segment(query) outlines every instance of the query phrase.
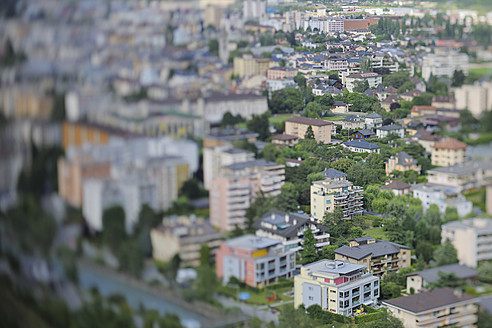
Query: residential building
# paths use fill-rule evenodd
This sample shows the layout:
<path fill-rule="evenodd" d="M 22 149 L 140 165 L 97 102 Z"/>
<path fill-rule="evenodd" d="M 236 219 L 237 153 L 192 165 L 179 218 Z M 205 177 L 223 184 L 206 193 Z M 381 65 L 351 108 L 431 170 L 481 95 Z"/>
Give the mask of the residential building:
<path fill-rule="evenodd" d="M 292 68 L 280 67 L 272 67 L 268 69 L 267 68 L 266 74 L 267 80 L 276 80 L 293 79 L 297 74 L 297 69 Z"/>
<path fill-rule="evenodd" d="M 450 166 L 464 162 L 466 159 L 466 152 L 467 146 L 466 144 L 455 139 L 450 137 L 446 137 L 435 143 L 432 148 L 431 158 L 432 160 L 432 165 L 441 166 Z"/>
<path fill-rule="evenodd" d="M 349 116 L 348 116 L 342 120 L 342 127 L 343 129 L 354 130 L 363 129 L 365 124 L 365 122 L 364 118 L 355 115 L 351 115 Z"/>
<path fill-rule="evenodd" d="M 477 189 L 486 186 L 492 182 L 492 162 L 482 161 L 468 161 L 452 166 L 435 168 L 428 171 L 428 182 L 434 184 L 439 184 L 447 186 L 454 187 L 461 192 L 467 191 L 473 189 Z"/>
<path fill-rule="evenodd" d="M 181 260 L 181 265 L 197 267 L 200 263 L 200 250 L 203 244 L 209 246 L 211 258 L 215 258 L 216 253 L 222 240 L 223 235 L 212 227 L 209 222 L 203 219 L 192 216 L 181 216 L 179 217 L 168 217 L 163 220 L 162 224 L 151 230 L 150 234 L 152 245 L 152 251 L 154 260 L 169 262 L 177 253 Z"/>
<path fill-rule="evenodd" d="M 425 151 L 430 154 L 432 153 L 433 148 L 434 144 L 441 138 L 437 135 L 436 135 L 429 131 L 420 128 L 414 136 L 419 144 L 424 147 Z"/>
<path fill-rule="evenodd" d="M 384 185 L 386 186 L 381 187 L 381 190 L 387 190 L 392 191 L 395 195 L 396 196 L 408 194 L 411 194 L 411 185 L 406 183 L 399 180 L 391 180 Z"/>
<path fill-rule="evenodd" d="M 285 178 L 285 168 L 283 164 L 279 164 L 262 160 L 255 160 L 246 162 L 237 163 L 222 167 L 217 177 L 212 180 L 210 190 L 210 221 L 212 225 L 218 228 L 222 231 L 232 231 L 237 224 L 241 229 L 245 227 L 245 217 L 246 211 L 250 206 L 258 192 L 262 192 L 266 196 L 276 196 L 280 193 L 280 189 L 284 182 Z"/>
<path fill-rule="evenodd" d="M 383 121 L 382 116 L 374 112 L 369 114 L 365 117 L 365 125 L 366 129 L 370 129 L 377 128 L 381 126 L 382 126 Z"/>
<path fill-rule="evenodd" d="M 447 207 L 455 207 L 457 210 L 460 217 L 465 216 L 471 212 L 473 207 L 472 202 L 467 200 L 459 191 L 459 189 L 448 186 L 432 184 L 433 183 L 425 183 L 412 186 L 413 196 L 421 200 L 424 212 L 428 209 L 431 204 L 437 205 L 442 215 L 444 215 Z"/>
<path fill-rule="evenodd" d="M 348 59 L 344 58 L 334 57 L 336 58 L 326 58 L 324 62 L 324 66 L 327 71 L 335 71 L 346 70 L 348 67 L 347 60 Z"/>
<path fill-rule="evenodd" d="M 216 254 L 216 272 L 217 276 L 223 283 L 227 283 L 232 276 L 252 287 L 264 287 L 270 284 L 277 282 L 279 278 L 292 278 L 296 265 L 296 261 L 295 252 L 286 250 L 281 241 L 277 239 L 272 239 L 249 234 L 230 239 L 222 242 Z"/>
<path fill-rule="evenodd" d="M 234 148 L 230 143 L 215 147 L 203 147 L 203 169 L 204 187 L 209 190 L 211 182 L 218 175 L 221 167 L 237 163 L 251 161 L 255 159 L 254 153 L 242 149 Z"/>
<path fill-rule="evenodd" d="M 66 150 L 70 147 L 80 147 L 86 144 L 100 145 L 107 144 L 111 137 L 125 139 L 137 136 L 136 135 L 122 130 L 108 128 L 108 127 L 87 122 L 72 122 L 66 121 L 62 123 L 62 147 Z"/>
<path fill-rule="evenodd" d="M 349 105 L 341 101 L 336 101 L 333 103 L 332 110 L 330 110 L 334 113 L 343 114 L 348 113 L 349 109 Z"/>
<path fill-rule="evenodd" d="M 449 222 L 441 226 L 442 230 L 442 242 L 450 241 L 456 249 L 459 261 L 459 263 L 472 267 L 476 267 L 480 261 L 488 261 L 492 259 L 492 219 L 484 218 L 474 218 L 461 221 L 455 221 Z"/>
<path fill-rule="evenodd" d="M 316 247 L 319 252 L 325 245 L 330 245 L 328 228 L 312 218 L 304 214 L 296 213 L 287 213 L 276 210 L 271 210 L 259 219 L 254 222 L 253 227 L 256 231 L 257 236 L 281 240 L 286 250 L 291 250 L 297 252 L 301 251 L 303 248 L 304 235 L 307 229 L 311 230 L 316 240 Z"/>
<path fill-rule="evenodd" d="M 311 118 L 303 117 L 293 117 L 285 121 L 285 134 L 296 136 L 300 139 L 304 139 L 309 126 L 313 131 L 316 142 L 321 142 L 325 144 L 331 143 L 331 123 L 323 120 Z"/>
<path fill-rule="evenodd" d="M 414 105 L 411 109 L 411 113 L 410 116 L 412 117 L 416 117 L 426 115 L 435 115 L 436 113 L 437 108 L 433 106 L 418 105 Z"/>
<path fill-rule="evenodd" d="M 368 139 L 374 136 L 376 134 L 370 129 L 365 129 L 363 130 L 359 130 L 357 131 L 352 135 L 353 139 Z"/>
<path fill-rule="evenodd" d="M 291 147 L 297 145 L 299 138 L 296 136 L 291 135 L 287 134 L 280 134 L 282 135 L 277 135 L 272 137 L 272 142 L 274 145 L 283 146 L 287 146 Z"/>
<path fill-rule="evenodd" d="M 477 118 L 479 118 L 483 112 L 491 108 L 492 108 L 492 82 L 486 81 L 479 81 L 472 85 L 463 85 L 459 88 L 455 88 L 454 90 L 456 101 L 456 108 L 460 110 L 467 109 Z"/>
<path fill-rule="evenodd" d="M 245 54 L 241 57 L 234 57 L 233 68 L 234 75 L 241 77 L 245 77 L 257 75 L 261 75 L 265 76 L 268 69 L 276 65 L 278 65 L 269 58 L 255 57 L 250 54 Z"/>
<path fill-rule="evenodd" d="M 311 214 L 318 222 L 322 222 L 326 213 L 330 213 L 334 212 L 336 207 L 341 207 L 344 214 L 344 218 L 349 219 L 354 216 L 363 214 L 363 202 L 362 187 L 354 186 L 352 182 L 348 181 L 344 173 L 331 168 L 321 172 L 325 180 L 314 181 L 310 188 L 310 198 Z"/>
<path fill-rule="evenodd" d="M 326 23 L 326 32 L 329 33 L 333 33 L 340 32 L 340 33 L 344 31 L 344 20 L 327 20 Z"/>
<path fill-rule="evenodd" d="M 392 134 L 393 134 L 399 137 L 399 138 L 403 138 L 404 136 L 405 129 L 404 128 L 400 126 L 395 124 L 390 124 L 392 125 L 387 125 L 376 128 L 376 134 L 378 138 L 382 138 L 387 137 Z"/>
<path fill-rule="evenodd" d="M 333 96 L 344 93 L 341 90 L 333 86 L 320 83 L 312 88 L 312 93 L 316 96 L 322 96 L 326 94 Z"/>
<path fill-rule="evenodd" d="M 370 273 L 366 273 L 366 266 L 352 263 L 347 261 L 329 260 L 324 259 L 301 267 L 300 274 L 294 277 L 294 307 L 297 308 L 302 305 L 306 308 L 312 305 L 319 305 L 323 310 L 347 316 L 354 314 L 365 305 L 372 306 L 376 304 L 379 297 L 379 278 Z"/>
<path fill-rule="evenodd" d="M 387 272 L 396 272 L 400 269 L 411 266 L 411 248 L 406 246 L 382 240 L 376 240 L 370 236 L 366 236 L 349 240 L 349 246 L 343 246 L 335 250 L 335 259 L 340 260 L 347 260 L 353 263 L 365 266 L 367 271 L 380 276 Z"/>
<path fill-rule="evenodd" d="M 418 293 L 425 290 L 429 289 L 429 284 L 433 283 L 437 281 L 441 278 L 440 273 L 447 274 L 453 273 L 457 278 L 467 281 L 468 283 L 472 283 L 478 275 L 478 272 L 469 267 L 465 265 L 455 264 L 446 265 L 425 270 L 411 273 L 406 275 L 407 279 L 407 287 L 406 292 L 409 294 Z"/>
<path fill-rule="evenodd" d="M 402 321 L 405 328 L 435 327 L 442 326 L 474 327 L 477 320 L 477 306 L 474 304 L 476 301 L 475 297 L 452 289 L 447 287 L 431 291 L 397 298 L 384 301 L 382 306 L 386 306 L 391 314 Z"/>
<path fill-rule="evenodd" d="M 368 142 L 364 139 L 355 139 L 357 140 L 353 140 L 346 142 L 343 143 L 343 146 L 354 152 L 359 152 L 380 153 L 380 149 L 381 147 Z"/>
<path fill-rule="evenodd" d="M 344 83 L 348 91 L 353 92 L 355 85 L 356 87 L 356 82 L 362 82 L 367 81 L 369 85 L 369 88 L 376 88 L 378 85 L 382 83 L 382 76 L 377 73 L 374 73 L 370 72 L 368 73 L 357 73 L 351 74 L 345 77 L 345 83 Z"/>
<path fill-rule="evenodd" d="M 226 144 L 236 140 L 245 140 L 251 143 L 257 141 L 258 134 L 254 132 L 248 131 L 244 129 L 228 128 L 226 129 L 219 129 L 213 130 L 208 134 L 204 137 L 203 144 L 203 148 L 211 148 Z"/>
<path fill-rule="evenodd" d="M 205 7 L 204 14 L 204 26 L 211 26 L 215 27 L 216 30 L 220 30 L 220 22 L 224 14 L 224 7 L 216 5 L 208 5 Z"/>
<path fill-rule="evenodd" d="M 428 81 L 431 75 L 436 77 L 443 76 L 451 78 L 455 70 L 460 70 L 466 75 L 468 75 L 468 68 L 469 58 L 467 54 L 463 53 L 449 52 L 445 54 L 429 54 L 423 57 L 422 70 L 422 78 L 426 81 Z"/>
<path fill-rule="evenodd" d="M 243 12 L 243 17 L 245 21 L 250 20 L 257 20 L 265 18 L 266 14 L 266 1 L 258 0 L 245 0 L 243 3 L 243 7 L 242 14 Z"/>
<path fill-rule="evenodd" d="M 418 172 L 419 175 L 421 171 L 421 167 L 414 158 L 403 151 L 401 151 L 395 155 L 391 156 L 385 164 L 386 170 L 386 175 L 388 176 L 394 171 L 404 172 L 412 170 Z"/>
<path fill-rule="evenodd" d="M 298 86 L 296 82 L 292 79 L 277 79 L 275 80 L 267 80 L 266 83 L 266 88 L 268 93 L 268 97 L 271 98 L 273 92 L 281 90 L 288 87 L 293 88 L 298 88 Z"/>
<path fill-rule="evenodd" d="M 456 101 L 455 98 L 451 97 L 435 96 L 432 99 L 432 103 L 430 104 L 434 107 L 438 108 L 451 109 L 455 109 L 455 105 Z"/>

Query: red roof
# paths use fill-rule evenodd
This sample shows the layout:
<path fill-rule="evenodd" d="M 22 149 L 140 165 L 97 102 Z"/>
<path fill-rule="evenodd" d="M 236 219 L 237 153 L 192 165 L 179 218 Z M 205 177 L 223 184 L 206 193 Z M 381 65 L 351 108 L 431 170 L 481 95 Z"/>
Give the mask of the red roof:
<path fill-rule="evenodd" d="M 453 138 L 447 137 L 448 138 L 444 138 L 441 140 L 436 142 L 433 146 L 433 148 L 438 149 L 450 149 L 454 150 L 461 149 L 466 149 L 468 145 L 464 143 L 457 140 Z"/>
<path fill-rule="evenodd" d="M 429 110 L 436 111 L 436 107 L 432 106 L 420 106 L 416 105 L 412 107 L 411 112 L 421 112 L 422 110 L 426 110 L 431 111 Z"/>

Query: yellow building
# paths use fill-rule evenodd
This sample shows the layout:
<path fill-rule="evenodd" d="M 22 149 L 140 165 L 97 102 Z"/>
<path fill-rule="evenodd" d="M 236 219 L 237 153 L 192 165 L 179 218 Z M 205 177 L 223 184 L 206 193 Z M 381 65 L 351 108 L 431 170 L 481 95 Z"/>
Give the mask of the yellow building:
<path fill-rule="evenodd" d="M 92 124 L 77 122 L 71 122 L 65 121 L 62 126 L 62 145 L 65 150 L 71 147 L 80 147 L 87 143 L 92 144 L 98 145 L 103 144 L 107 144 L 110 138 L 109 128 L 107 128 Z"/>
<path fill-rule="evenodd" d="M 327 144 L 331 143 L 331 122 L 325 121 L 323 120 L 304 117 L 300 117 L 291 118 L 285 121 L 285 134 L 296 136 L 300 139 L 304 139 L 307 131 L 310 126 L 313 131 L 314 137 L 317 143 L 322 142 L 323 144 Z"/>
<path fill-rule="evenodd" d="M 312 305 L 319 305 L 324 310 L 343 315 L 350 315 L 362 309 L 364 305 L 375 305 L 379 296 L 379 278 L 367 272 L 365 266 L 351 263 L 347 261 L 329 260 L 321 260 L 301 267 L 300 274 L 294 277 L 294 307 L 297 308 L 303 304 L 307 308 Z"/>
<path fill-rule="evenodd" d="M 463 163 L 466 159 L 466 153 L 467 145 L 453 138 L 448 137 L 436 142 L 432 147 L 431 157 L 432 165 L 439 166 L 451 166 L 456 164 Z"/>
<path fill-rule="evenodd" d="M 278 66 L 278 64 L 270 60 L 270 58 L 257 58 L 250 54 L 245 54 L 241 57 L 235 57 L 233 63 L 234 71 L 234 75 L 241 77 L 251 76 L 258 75 L 266 75 L 266 71 L 271 67 Z"/>
<path fill-rule="evenodd" d="M 386 175 L 389 176 L 394 170 L 398 171 L 403 172 L 412 170 L 418 172 L 420 175 L 421 166 L 417 164 L 416 160 L 405 152 L 402 151 L 397 154 L 390 157 L 388 161 L 385 165 L 386 169 Z"/>
<path fill-rule="evenodd" d="M 391 314 L 402 321 L 405 328 L 436 327 L 476 327 L 477 315 L 477 307 L 474 303 L 478 300 L 475 297 L 447 287 L 427 292 L 401 297 L 389 300 L 383 302 L 383 306 L 386 306 Z"/>
<path fill-rule="evenodd" d="M 335 258 L 339 260 L 347 260 L 352 263 L 364 265 L 368 271 L 380 276 L 387 272 L 396 272 L 402 268 L 409 267 L 411 264 L 411 248 L 406 246 L 382 240 L 376 240 L 370 236 L 356 238 L 349 241 L 349 246 L 343 246 L 334 251 L 335 253 Z"/>

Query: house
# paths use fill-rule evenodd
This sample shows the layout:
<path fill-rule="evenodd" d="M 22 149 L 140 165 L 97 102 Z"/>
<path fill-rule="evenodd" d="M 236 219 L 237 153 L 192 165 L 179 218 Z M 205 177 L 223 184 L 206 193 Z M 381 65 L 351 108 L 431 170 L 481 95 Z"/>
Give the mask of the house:
<path fill-rule="evenodd" d="M 329 260 L 324 259 L 301 267 L 300 274 L 294 277 L 294 307 L 297 308 L 302 305 L 306 308 L 312 305 L 319 305 L 323 310 L 347 316 L 354 314 L 365 305 L 375 305 L 379 297 L 379 278 L 370 273 L 366 273 L 366 266 L 352 263 L 347 261 Z"/>
<path fill-rule="evenodd" d="M 272 142 L 274 145 L 281 146 L 287 146 L 291 147 L 297 145 L 298 143 L 299 138 L 297 136 L 286 134 L 280 134 L 282 135 L 277 135 L 272 137 Z"/>
<path fill-rule="evenodd" d="M 432 106 L 416 105 L 415 105 L 411 108 L 411 112 L 410 116 L 413 117 L 415 117 L 425 115 L 435 115 L 436 111 L 436 107 Z"/>
<path fill-rule="evenodd" d="M 418 172 L 420 175 L 421 167 L 414 158 L 406 153 L 407 152 L 402 151 L 394 155 L 389 158 L 388 162 L 385 163 L 386 171 L 386 175 L 389 176 L 391 172 L 395 171 L 405 172 L 411 170 Z"/>
<path fill-rule="evenodd" d="M 410 80 L 412 82 L 416 85 L 416 90 L 418 90 L 422 92 L 425 92 L 426 90 L 426 86 L 424 82 L 417 77 L 415 76 L 413 77 L 411 77 Z"/>
<path fill-rule="evenodd" d="M 298 116 L 299 117 L 293 117 L 285 121 L 285 134 L 296 136 L 300 139 L 304 139 L 307 131 L 310 126 L 313 131 L 314 137 L 317 142 L 321 142 L 325 144 L 331 143 L 331 123 L 323 120 Z"/>
<path fill-rule="evenodd" d="M 470 283 L 478 276 L 478 272 L 469 267 L 465 265 L 455 264 L 446 265 L 412 273 L 406 275 L 407 279 L 407 287 L 406 292 L 410 294 L 417 293 L 423 290 L 428 289 L 429 284 L 436 282 L 440 279 L 439 273 L 449 274 L 452 273 L 459 279 L 466 280 Z"/>
<path fill-rule="evenodd" d="M 411 90 L 400 94 L 399 96 L 402 100 L 407 101 L 411 101 L 415 98 L 414 97 L 418 96 L 422 94 L 422 91 L 418 90 Z"/>
<path fill-rule="evenodd" d="M 377 73 L 367 72 L 369 73 L 357 73 L 351 74 L 345 77 L 345 85 L 347 89 L 349 92 L 353 92 L 357 82 L 362 82 L 367 81 L 368 83 L 369 88 L 375 88 L 380 84 L 382 83 L 382 76 Z"/>
<path fill-rule="evenodd" d="M 456 105 L 456 101 L 455 98 L 451 97 L 435 96 L 432 99 L 432 103 L 430 104 L 434 107 L 439 108 L 454 109 L 456 108 L 455 103 Z"/>
<path fill-rule="evenodd" d="M 399 98 L 399 96 L 395 95 L 390 95 L 380 102 L 382 108 L 385 109 L 386 112 L 390 112 L 391 111 L 395 108 L 399 108 L 400 106 L 397 101 Z"/>
<path fill-rule="evenodd" d="M 492 163 L 487 161 L 469 161 L 452 166 L 435 168 L 428 171 L 428 179 L 429 183 L 438 184 L 457 188 L 461 192 L 480 188 L 492 183 Z"/>
<path fill-rule="evenodd" d="M 413 136 L 418 139 L 417 140 L 419 144 L 423 146 L 426 152 L 430 154 L 432 152 L 433 146 L 439 139 L 440 141 L 440 137 L 429 131 L 422 129 L 421 129 Z"/>
<path fill-rule="evenodd" d="M 433 183 L 427 183 L 425 184 L 420 184 L 412 186 L 413 196 L 421 200 L 424 212 L 428 209 L 431 204 L 437 205 L 442 215 L 444 215 L 447 207 L 456 207 L 459 217 L 464 217 L 472 211 L 472 202 L 467 200 L 459 191 L 459 189 L 448 186 L 432 184 Z"/>
<path fill-rule="evenodd" d="M 342 114 L 348 113 L 349 109 L 349 105 L 341 101 L 335 101 L 332 107 L 332 111 L 333 113 Z"/>
<path fill-rule="evenodd" d="M 325 180 L 314 181 L 310 188 L 310 198 L 311 214 L 318 222 L 322 221 L 326 213 L 333 213 L 336 207 L 341 207 L 344 214 L 344 218 L 349 219 L 354 216 L 363 214 L 363 202 L 362 187 L 354 186 L 353 183 L 346 179 L 346 174 L 337 170 L 331 168 L 321 172 Z"/>
<path fill-rule="evenodd" d="M 400 126 L 395 124 L 390 124 L 392 125 L 386 125 L 376 128 L 376 134 L 378 138 L 383 138 L 387 137 L 392 134 L 398 136 L 399 138 L 403 138 L 404 136 L 405 129 L 404 128 Z"/>
<path fill-rule="evenodd" d="M 369 114 L 365 117 L 365 123 L 366 129 L 371 129 L 376 128 L 382 126 L 383 121 L 382 116 L 374 112 Z"/>
<path fill-rule="evenodd" d="M 449 240 L 453 245 L 456 248 L 459 261 L 459 263 L 472 267 L 476 267 L 479 262 L 492 260 L 492 219 L 484 218 L 473 218 L 465 220 L 449 222 L 441 226 L 442 230 L 441 238 L 443 243 Z"/>
<path fill-rule="evenodd" d="M 355 115 L 352 115 L 348 116 L 342 120 L 342 128 L 345 129 L 355 130 L 364 128 L 365 121 L 364 118 Z"/>
<path fill-rule="evenodd" d="M 182 264 L 186 266 L 198 266 L 200 263 L 200 252 L 201 246 L 206 244 L 209 248 L 213 259 L 223 237 L 223 235 L 215 230 L 208 221 L 192 217 L 180 216 L 182 217 L 166 218 L 163 220 L 162 224 L 151 230 L 150 234 L 152 246 L 153 258 L 156 260 L 168 262 L 178 253 Z"/>
<path fill-rule="evenodd" d="M 218 278 L 224 283 L 228 283 L 230 278 L 234 277 L 252 287 L 256 287 L 260 288 L 276 282 L 281 278 L 292 278 L 296 265 L 295 251 L 286 251 L 280 240 L 256 236 L 251 234 L 241 236 L 230 239 L 222 242 L 216 255 L 216 273 Z"/>
<path fill-rule="evenodd" d="M 335 86 L 327 85 L 321 83 L 312 88 L 312 93 L 317 96 L 322 96 L 326 94 L 334 96 L 343 93 L 343 91 L 342 91 L 336 87 Z"/>
<path fill-rule="evenodd" d="M 384 301 L 382 306 L 386 306 L 391 314 L 402 321 L 405 328 L 435 327 L 452 325 L 459 327 L 474 327 L 477 320 L 477 315 L 476 297 L 446 287 L 431 291 L 397 298 Z"/>
<path fill-rule="evenodd" d="M 380 153 L 380 149 L 381 147 L 374 144 L 368 142 L 364 139 L 358 139 L 349 141 L 343 143 L 343 146 L 350 149 L 351 151 L 355 152 L 359 152 Z"/>
<path fill-rule="evenodd" d="M 388 182 L 385 186 L 381 187 L 381 190 L 387 190 L 391 191 L 397 196 L 411 193 L 411 185 L 406 183 L 399 180 L 390 180 L 392 181 Z"/>
<path fill-rule="evenodd" d="M 304 248 L 302 247 L 304 234 L 307 229 L 311 230 L 316 240 L 316 246 L 317 250 L 321 250 L 326 245 L 330 245 L 328 228 L 317 221 L 304 214 L 294 213 L 288 213 L 276 210 L 271 210 L 253 223 L 253 228 L 255 228 L 257 236 L 281 240 L 286 250 L 291 250 L 297 252 L 301 251 Z"/>
<path fill-rule="evenodd" d="M 374 136 L 375 134 L 372 130 L 368 129 L 362 129 L 364 130 L 359 130 L 355 132 L 352 136 L 353 139 L 368 139 Z"/>
<path fill-rule="evenodd" d="M 406 246 L 382 240 L 377 240 L 370 236 L 366 236 L 349 240 L 349 246 L 343 246 L 335 250 L 335 259 L 340 260 L 346 260 L 356 264 L 364 265 L 368 271 L 380 276 L 387 272 L 396 272 L 400 269 L 411 266 L 411 248 Z"/>
<path fill-rule="evenodd" d="M 431 155 L 432 165 L 441 166 L 450 166 L 464 162 L 466 159 L 466 150 L 468 146 L 464 143 L 450 137 L 446 137 L 437 142 L 433 144 Z"/>

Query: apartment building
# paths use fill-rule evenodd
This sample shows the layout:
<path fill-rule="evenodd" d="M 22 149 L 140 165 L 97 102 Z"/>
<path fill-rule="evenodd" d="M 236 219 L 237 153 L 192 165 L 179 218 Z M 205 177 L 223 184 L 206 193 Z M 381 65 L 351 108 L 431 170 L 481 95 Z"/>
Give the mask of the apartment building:
<path fill-rule="evenodd" d="M 477 306 L 474 304 L 476 301 L 475 297 L 446 287 L 427 292 L 406 296 L 384 301 L 382 306 L 386 306 L 391 314 L 402 321 L 405 328 L 435 327 L 442 326 L 471 327 L 476 327 L 477 315 Z"/>
<path fill-rule="evenodd" d="M 306 308 L 312 305 L 319 305 L 323 310 L 339 314 L 348 316 L 355 313 L 365 305 L 372 306 L 376 303 L 379 296 L 379 278 L 370 273 L 366 273 L 366 266 L 352 263 L 347 261 L 329 260 L 324 259 L 301 267 L 300 274 L 294 277 L 294 307 L 297 308 L 303 304 Z"/>
<path fill-rule="evenodd" d="M 338 33 L 336 32 L 342 33 L 344 30 L 344 21 L 342 20 L 327 20 L 325 23 L 326 32 L 329 33 Z"/>
<path fill-rule="evenodd" d="M 459 189 L 453 187 L 442 185 L 438 185 L 430 183 L 426 183 L 424 184 L 418 184 L 412 186 L 413 197 L 417 198 L 421 200 L 424 212 L 428 209 L 431 204 L 437 205 L 441 213 L 444 214 L 447 207 L 455 207 L 460 217 L 466 216 L 468 214 L 472 211 L 473 206 L 472 202 L 467 200 L 460 192 Z"/>
<path fill-rule="evenodd" d="M 330 245 L 328 228 L 312 218 L 304 214 L 294 213 L 288 213 L 276 210 L 271 210 L 262 217 L 254 222 L 253 227 L 256 231 L 257 236 L 281 240 L 286 250 L 291 250 L 297 252 L 301 251 L 302 249 L 304 234 L 308 228 L 311 230 L 316 240 L 316 246 L 317 250 L 321 250 L 325 245 Z"/>
<path fill-rule="evenodd" d="M 420 128 L 414 136 L 416 139 L 417 137 L 417 142 L 423 147 L 424 147 L 425 151 L 430 154 L 432 152 L 434 144 L 438 141 L 440 140 L 440 136 L 436 135 L 429 131 Z"/>
<path fill-rule="evenodd" d="M 294 136 L 286 134 L 280 134 L 282 135 L 277 135 L 272 137 L 272 144 L 279 146 L 286 146 L 291 147 L 297 145 L 298 143 L 299 138 L 296 136 Z"/>
<path fill-rule="evenodd" d="M 217 276 L 223 283 L 227 283 L 232 276 L 252 287 L 264 287 L 270 284 L 277 282 L 279 278 L 292 278 L 296 265 L 296 261 L 295 252 L 291 251 L 285 249 L 280 240 L 267 238 L 249 234 L 223 241 L 220 245 L 216 255 L 216 272 Z"/>
<path fill-rule="evenodd" d="M 406 292 L 409 294 L 418 293 L 425 290 L 429 288 L 429 284 L 433 283 L 441 279 L 440 273 L 449 274 L 453 273 L 457 278 L 467 281 L 468 283 L 472 283 L 478 275 L 478 272 L 469 267 L 465 265 L 455 264 L 446 265 L 412 273 L 407 274 L 407 287 Z"/>
<path fill-rule="evenodd" d="M 426 81 L 428 81 L 431 75 L 436 77 L 441 76 L 452 77 L 455 70 L 460 70 L 466 75 L 468 75 L 468 71 L 469 59 L 468 55 L 464 53 L 448 52 L 444 54 L 429 54 L 423 57 L 422 72 L 422 78 Z"/>
<path fill-rule="evenodd" d="M 394 171 L 404 172 L 412 170 L 418 172 L 420 175 L 421 169 L 421 165 L 419 165 L 415 159 L 404 151 L 402 151 L 390 157 L 388 161 L 385 163 L 386 173 L 387 177 Z"/>
<path fill-rule="evenodd" d="M 329 58 L 325 59 L 324 64 L 324 68 L 328 71 L 335 71 L 346 70 L 348 67 L 347 59 L 345 58 L 340 58 L 337 57 L 333 58 Z"/>
<path fill-rule="evenodd" d="M 313 182 L 310 188 L 311 210 L 311 214 L 319 223 L 323 220 L 326 213 L 330 213 L 334 212 L 336 207 L 341 207 L 344 213 L 344 218 L 349 219 L 354 216 L 363 214 L 363 202 L 362 187 L 354 186 L 352 182 L 348 181 L 344 173 L 331 168 L 322 172 L 325 179 Z"/>
<path fill-rule="evenodd" d="M 383 121 L 382 116 L 374 112 L 365 116 L 365 125 L 366 129 L 370 129 L 377 128 L 381 126 L 382 126 Z"/>
<path fill-rule="evenodd" d="M 285 134 L 293 135 L 298 137 L 300 139 L 304 139 L 309 126 L 312 128 L 314 136 L 316 142 L 321 142 L 325 144 L 331 143 L 331 123 L 323 120 L 304 117 L 299 117 L 288 118 L 285 122 Z"/>
<path fill-rule="evenodd" d="M 484 161 L 469 161 L 450 166 L 435 168 L 428 171 L 428 183 L 437 184 L 454 187 L 461 192 L 484 187 L 492 182 L 492 162 Z"/>
<path fill-rule="evenodd" d="M 268 69 L 267 68 L 266 74 L 267 80 L 276 80 L 293 79 L 297 74 L 297 69 L 292 68 L 280 67 L 272 67 Z"/>
<path fill-rule="evenodd" d="M 262 160 L 256 160 L 245 162 L 237 163 L 222 167 L 217 177 L 212 180 L 210 190 L 210 221 L 212 225 L 218 228 L 222 231 L 232 231 L 236 225 L 242 228 L 245 228 L 245 217 L 246 211 L 252 203 L 258 192 L 262 192 L 267 196 L 278 196 L 285 179 L 285 168 L 283 164 L 279 164 Z"/>
<path fill-rule="evenodd" d="M 178 253 L 183 265 L 197 267 L 200 263 L 200 250 L 202 245 L 209 246 L 211 258 L 214 258 L 222 240 L 223 235 L 212 227 L 209 222 L 201 218 L 197 218 L 193 216 L 182 216 L 178 217 L 168 217 L 163 220 L 162 224 L 151 230 L 150 234 L 152 245 L 153 259 L 168 262 Z"/>
<path fill-rule="evenodd" d="M 435 115 L 436 113 L 437 108 L 433 106 L 419 105 L 414 105 L 411 109 L 410 117 L 417 117 L 425 115 Z"/>
<path fill-rule="evenodd" d="M 203 147 L 203 167 L 204 187 L 209 190 L 211 182 L 218 175 L 221 167 L 237 163 L 251 161 L 255 159 L 254 153 L 244 150 L 236 148 L 229 144 L 225 144 L 217 147 Z"/>
<path fill-rule="evenodd" d="M 377 145 L 370 143 L 364 139 L 356 139 L 354 140 L 348 141 L 343 143 L 342 145 L 347 148 L 353 152 L 359 152 L 378 153 L 379 155 L 381 147 Z"/>
<path fill-rule="evenodd" d="M 492 83 L 488 81 L 479 81 L 472 85 L 463 85 L 459 88 L 455 88 L 454 90 L 456 102 L 456 108 L 460 110 L 467 109 L 476 117 L 479 118 L 483 112 L 491 108 L 492 108 Z"/>
<path fill-rule="evenodd" d="M 265 76 L 268 69 L 278 65 L 274 62 L 269 59 L 271 58 L 255 57 L 250 54 L 245 54 L 241 57 L 235 57 L 233 64 L 233 71 L 235 75 L 241 77 L 245 77 L 259 75 Z"/>
<path fill-rule="evenodd" d="M 342 120 L 342 128 L 348 130 L 354 130 L 363 129 L 365 124 L 365 119 L 361 117 L 355 115 L 351 115 L 349 116 L 348 116 Z"/>
<path fill-rule="evenodd" d="M 450 137 L 446 137 L 434 143 L 431 154 L 432 165 L 441 166 L 450 166 L 464 162 L 466 159 L 466 152 L 467 146 L 466 144 L 455 139 Z"/>
<path fill-rule="evenodd" d="M 356 82 L 362 82 L 367 81 L 369 85 L 369 88 L 375 88 L 380 84 L 382 83 L 382 76 L 377 73 L 374 73 L 370 72 L 368 73 L 357 73 L 351 74 L 345 77 L 345 87 L 346 87 L 348 91 L 353 92 Z"/>
<path fill-rule="evenodd" d="M 370 236 L 366 236 L 349 240 L 349 246 L 343 246 L 335 250 L 335 259 L 340 260 L 347 260 L 353 263 L 365 266 L 368 272 L 371 272 L 376 275 L 381 276 L 387 272 L 396 272 L 411 265 L 411 248 L 406 246 L 383 240 L 376 240 Z"/>
<path fill-rule="evenodd" d="M 457 251 L 459 263 L 475 268 L 480 261 L 488 261 L 492 259 L 492 219 L 484 218 L 474 218 L 461 221 L 455 221 L 447 223 L 441 226 L 442 230 L 442 234 L 441 235 L 443 244 L 448 239 L 453 245 Z"/>
<path fill-rule="evenodd" d="M 403 138 L 404 136 L 405 130 L 404 128 L 400 126 L 395 124 L 390 124 L 392 125 L 387 125 L 376 128 L 376 134 L 378 138 L 383 138 L 387 137 L 392 134 L 398 136 L 399 138 Z"/>
<path fill-rule="evenodd" d="M 267 80 L 266 83 L 266 89 L 268 93 L 268 97 L 271 98 L 273 92 L 281 90 L 285 88 L 298 88 L 298 86 L 296 82 L 292 79 L 278 79 L 274 80 Z"/>

